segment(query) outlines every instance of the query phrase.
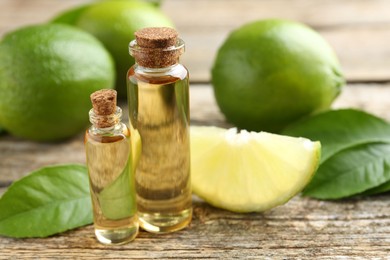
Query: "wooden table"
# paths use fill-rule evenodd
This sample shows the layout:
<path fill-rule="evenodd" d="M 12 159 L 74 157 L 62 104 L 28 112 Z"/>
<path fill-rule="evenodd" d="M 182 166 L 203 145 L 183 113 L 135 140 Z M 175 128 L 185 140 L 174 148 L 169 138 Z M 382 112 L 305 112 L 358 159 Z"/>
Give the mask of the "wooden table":
<path fill-rule="evenodd" d="M 194 216 L 191 226 L 182 231 L 165 235 L 154 235 L 142 231 L 134 242 L 126 245 L 107 247 L 95 242 L 92 225 L 44 239 L 15 239 L 0 237 L 0 259 L 41 258 L 108 259 L 135 258 L 139 259 L 170 258 L 190 259 L 205 258 L 231 259 L 235 258 L 286 259 L 390 259 L 390 194 L 380 196 L 350 199 L 334 202 L 314 200 L 297 196 L 285 205 L 264 213 L 248 214 L 238 214 L 214 208 L 194 197 Z M 210 70 L 216 51 L 231 30 L 249 21 L 270 17 L 280 17 L 304 22 L 316 29 L 328 40 L 338 54 L 348 81 L 348 85 L 333 107 L 357 107 L 390 120 L 390 0 L 289 0 L 213 0 L 165 0 L 162 5 L 163 11 L 172 18 L 188 47 L 183 61 L 191 72 L 191 118 L 192 124 L 228 126 L 216 105 L 210 84 Z M 33 170 L 48 164 L 78 162 L 85 163 L 82 138 L 81 134 L 70 140 L 54 144 L 34 143 L 6 135 L 0 137 L 0 195 L 8 185 Z M 23 25 L 46 21 L 57 12 L 87 1 L 77 0 L 0 0 L 0 35 Z"/>

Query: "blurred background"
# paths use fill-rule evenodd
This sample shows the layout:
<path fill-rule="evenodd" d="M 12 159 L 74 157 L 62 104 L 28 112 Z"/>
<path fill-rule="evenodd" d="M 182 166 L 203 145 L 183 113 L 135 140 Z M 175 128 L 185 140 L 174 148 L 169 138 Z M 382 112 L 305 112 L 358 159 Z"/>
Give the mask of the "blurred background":
<path fill-rule="evenodd" d="M 173 21 L 181 36 L 187 44 L 187 50 L 183 60 L 191 72 L 191 82 L 196 83 L 204 83 L 210 81 L 210 69 L 217 50 L 230 31 L 248 22 L 266 18 L 285 18 L 305 23 L 321 33 L 336 51 L 347 79 L 349 83 L 370 82 L 380 83 L 390 80 L 390 7 L 390 1 L 385 0 L 242 0 L 163 0 L 160 5 L 164 13 Z M 0 0 L 0 36 L 7 32 L 23 25 L 46 22 L 60 12 L 72 7 L 92 1 L 85 0 Z"/>

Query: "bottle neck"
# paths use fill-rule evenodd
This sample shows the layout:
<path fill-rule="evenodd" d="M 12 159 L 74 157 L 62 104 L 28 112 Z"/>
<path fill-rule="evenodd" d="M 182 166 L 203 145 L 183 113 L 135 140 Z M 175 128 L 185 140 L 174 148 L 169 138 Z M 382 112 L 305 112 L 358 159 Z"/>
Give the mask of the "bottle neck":
<path fill-rule="evenodd" d="M 185 49 L 185 45 L 184 41 L 179 38 L 175 45 L 164 48 L 146 48 L 139 45 L 136 40 L 131 41 L 129 45 L 129 49 L 130 55 L 135 58 L 136 62 L 140 66 L 144 68 L 151 69 L 164 69 L 178 64 L 180 55 L 184 53 Z"/>
<path fill-rule="evenodd" d="M 89 112 L 89 119 L 92 124 L 91 128 L 90 129 L 93 133 L 98 134 L 113 134 L 117 132 L 122 132 L 123 124 L 121 123 L 122 115 L 122 111 L 120 107 L 116 107 L 116 109 L 115 113 L 108 115 L 97 115 L 92 108 Z"/>
<path fill-rule="evenodd" d="M 157 74 L 155 75 L 163 74 L 167 74 L 168 72 L 176 70 L 179 64 L 178 62 L 170 66 L 159 68 L 152 68 L 143 66 L 136 62 L 134 67 L 136 71 L 139 71 L 144 73 Z"/>

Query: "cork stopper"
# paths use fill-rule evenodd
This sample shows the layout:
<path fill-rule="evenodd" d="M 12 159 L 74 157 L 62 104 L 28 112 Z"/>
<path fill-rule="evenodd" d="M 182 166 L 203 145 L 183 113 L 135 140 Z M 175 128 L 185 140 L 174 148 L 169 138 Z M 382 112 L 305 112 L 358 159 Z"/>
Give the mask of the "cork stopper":
<path fill-rule="evenodd" d="M 134 57 L 139 65 L 150 68 L 162 68 L 170 66 L 176 64 L 178 61 L 179 56 L 180 56 L 184 49 L 184 44 L 180 39 L 180 43 L 178 47 L 178 34 L 176 30 L 171 28 L 165 27 L 148 27 L 135 32 L 135 36 L 136 40 L 130 44 L 130 49 L 131 53 Z"/>
<path fill-rule="evenodd" d="M 102 128 L 109 127 L 115 124 L 110 116 L 116 112 L 117 106 L 117 91 L 110 89 L 102 89 L 91 94 L 90 96 L 93 108 L 93 112 L 97 115 L 98 120 L 95 122 L 96 126 Z"/>
<path fill-rule="evenodd" d="M 145 28 L 135 32 L 135 36 L 138 44 L 140 47 L 147 48 L 168 48 L 168 47 L 176 45 L 176 40 L 177 42 L 178 35 L 177 31 L 171 28 L 165 27 L 148 27 L 150 28 Z"/>

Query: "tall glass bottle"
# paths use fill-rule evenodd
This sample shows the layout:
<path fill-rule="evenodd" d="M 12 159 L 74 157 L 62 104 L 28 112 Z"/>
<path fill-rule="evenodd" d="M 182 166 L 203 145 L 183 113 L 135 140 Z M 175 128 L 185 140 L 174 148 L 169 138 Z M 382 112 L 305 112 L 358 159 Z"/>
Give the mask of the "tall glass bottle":
<path fill-rule="evenodd" d="M 91 95 L 93 107 L 90 111 L 89 115 L 92 126 L 86 131 L 85 138 L 85 145 L 88 171 L 90 184 L 90 188 L 94 217 L 95 234 L 99 242 L 106 244 L 120 244 L 128 242 L 134 239 L 138 232 L 138 220 L 136 214 L 136 198 L 135 194 L 131 147 L 129 130 L 127 126 L 121 122 L 122 110 L 116 106 L 116 90 L 100 90 Z"/>
<path fill-rule="evenodd" d="M 130 68 L 127 76 L 129 108 L 130 128 L 133 137 L 142 143 L 135 175 L 135 181 L 137 196 L 137 203 L 140 226 L 149 232 L 162 233 L 175 231 L 183 228 L 190 223 L 192 215 L 192 202 L 190 176 L 189 106 L 189 81 L 187 69 L 179 63 L 179 57 L 184 51 L 184 43 L 178 36 L 177 32 L 170 28 L 145 28 L 135 33 L 136 39 L 129 44 L 130 54 L 136 59 L 136 64 Z"/>

